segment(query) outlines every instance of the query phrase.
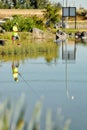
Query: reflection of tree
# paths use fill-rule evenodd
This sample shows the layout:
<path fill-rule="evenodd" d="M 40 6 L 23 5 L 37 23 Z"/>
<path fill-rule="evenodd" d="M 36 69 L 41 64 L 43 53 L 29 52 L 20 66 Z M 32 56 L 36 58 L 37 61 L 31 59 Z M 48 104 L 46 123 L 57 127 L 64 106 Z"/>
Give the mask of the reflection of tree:
<path fill-rule="evenodd" d="M 66 44 L 67 40 L 64 44 L 62 41 L 62 59 L 65 60 L 70 61 L 74 61 L 76 58 L 76 41 L 73 41 L 75 42 L 71 44 L 74 45 L 70 47 L 72 47 L 71 51 L 70 49 L 67 49 L 68 45 L 70 46 L 67 42 Z"/>
<path fill-rule="evenodd" d="M 52 58 L 47 58 L 49 57 L 45 58 L 45 59 L 49 64 L 52 60 Z"/>
<path fill-rule="evenodd" d="M 54 59 L 58 58 L 59 54 L 58 55 L 59 51 L 57 50 L 60 48 L 56 48 L 56 51 L 53 51 L 48 53 L 44 56 L 46 61 L 49 63 Z"/>

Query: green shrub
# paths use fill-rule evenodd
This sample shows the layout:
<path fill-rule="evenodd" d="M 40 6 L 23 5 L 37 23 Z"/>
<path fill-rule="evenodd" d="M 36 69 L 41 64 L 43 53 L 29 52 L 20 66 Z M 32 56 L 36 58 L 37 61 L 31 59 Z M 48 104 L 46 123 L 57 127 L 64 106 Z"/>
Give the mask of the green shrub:
<path fill-rule="evenodd" d="M 48 23 L 50 27 L 53 27 L 55 23 L 59 21 L 60 17 L 59 13 L 60 11 L 60 7 L 58 7 L 55 5 L 47 4 L 46 9 L 46 11 L 44 11 L 44 17 Z"/>
<path fill-rule="evenodd" d="M 43 25 L 43 20 L 40 20 L 42 19 L 35 17 L 37 16 L 31 17 L 24 17 L 19 15 L 15 15 L 14 17 L 13 15 L 13 20 L 7 20 L 6 23 L 5 23 L 1 26 L 7 31 L 12 31 L 12 26 L 13 28 L 14 23 L 18 23 L 19 32 L 20 31 L 27 31 L 27 32 L 31 31 L 31 29 L 35 27 L 38 28 L 42 29 Z"/>

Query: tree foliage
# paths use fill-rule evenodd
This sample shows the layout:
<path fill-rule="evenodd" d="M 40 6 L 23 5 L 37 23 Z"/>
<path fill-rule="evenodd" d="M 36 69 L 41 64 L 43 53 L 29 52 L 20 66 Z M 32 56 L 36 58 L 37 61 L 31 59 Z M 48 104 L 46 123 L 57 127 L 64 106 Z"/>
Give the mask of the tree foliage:
<path fill-rule="evenodd" d="M 34 6 L 32 7 L 38 9 L 39 8 L 43 8 L 47 5 L 48 1 L 49 0 L 30 0 L 31 4 L 31 6 Z"/>
<path fill-rule="evenodd" d="M 48 2 L 50 0 L 1 0 L 0 3 L 0 8 L 36 8 L 34 9 L 44 8 Z"/>
<path fill-rule="evenodd" d="M 54 24 L 59 21 L 59 18 L 60 14 L 59 16 L 60 9 L 60 5 L 59 8 L 56 4 L 54 5 L 53 5 L 49 3 L 49 5 L 48 3 L 45 9 L 46 9 L 46 10 L 44 14 L 44 17 L 49 24 L 50 27 L 52 24 Z"/>
<path fill-rule="evenodd" d="M 24 32 L 28 32 L 32 30 L 32 28 L 36 28 L 34 27 L 41 29 L 43 29 L 43 23 L 44 25 L 43 21 L 44 20 L 35 16 L 31 17 L 25 17 L 17 15 L 13 16 L 13 19 L 11 20 L 7 20 L 2 26 L 2 28 L 6 30 L 8 32 L 12 31 L 12 30 L 14 23 L 17 23 L 18 25 L 18 30 L 21 32 L 26 31 Z"/>

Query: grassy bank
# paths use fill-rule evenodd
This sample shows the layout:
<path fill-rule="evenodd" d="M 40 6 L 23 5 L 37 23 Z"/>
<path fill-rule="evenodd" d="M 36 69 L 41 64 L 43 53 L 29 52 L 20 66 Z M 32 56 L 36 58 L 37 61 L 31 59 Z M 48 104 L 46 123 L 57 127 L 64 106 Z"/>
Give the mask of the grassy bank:
<path fill-rule="evenodd" d="M 21 45 L 17 45 L 16 41 L 13 45 L 12 42 L 11 38 L 12 34 L 11 32 L 7 32 L 4 34 L 0 34 L 0 39 L 4 39 L 5 40 L 5 44 L 4 46 L 0 46 L 0 58 L 2 59 L 4 57 L 8 57 L 5 59 L 9 59 L 12 55 L 12 57 L 20 56 L 18 57 L 24 57 L 37 58 L 39 56 L 44 56 L 46 59 L 46 56 L 49 57 L 50 60 L 52 57 L 58 57 L 57 50 L 58 52 L 58 46 L 53 42 L 54 40 L 55 35 L 54 35 L 56 31 L 54 28 L 53 31 L 52 29 L 50 34 L 48 34 L 47 33 L 47 38 L 43 39 L 33 39 L 32 37 L 32 33 L 26 32 L 22 32 L 24 33 L 19 32 L 20 38 L 19 42 L 20 44 Z M 71 32 L 75 33 L 77 31 L 84 31 L 80 29 L 81 30 L 73 29 L 63 29 L 66 33 L 70 33 Z M 69 40 L 76 40 L 73 38 L 71 39 Z M 48 35 L 49 35 L 51 36 L 49 37 Z"/>
<path fill-rule="evenodd" d="M 45 58 L 47 62 L 49 62 L 54 58 L 58 57 L 59 56 L 58 52 L 58 48 L 59 48 L 56 44 L 51 41 L 53 40 L 47 39 L 32 39 L 32 35 L 29 33 L 22 33 L 18 34 L 20 35 L 20 41 L 19 39 L 20 45 L 17 45 L 16 41 L 13 45 L 12 42 L 11 37 L 12 33 L 9 32 L 1 36 L 0 37 L 1 37 L 6 40 L 6 42 L 4 46 L 0 46 L 0 57 L 1 61 L 3 59 L 6 61 L 15 59 L 13 60 L 18 60 L 16 59 L 20 60 L 20 59 L 24 60 L 26 58 L 32 58 L 43 57 Z"/>

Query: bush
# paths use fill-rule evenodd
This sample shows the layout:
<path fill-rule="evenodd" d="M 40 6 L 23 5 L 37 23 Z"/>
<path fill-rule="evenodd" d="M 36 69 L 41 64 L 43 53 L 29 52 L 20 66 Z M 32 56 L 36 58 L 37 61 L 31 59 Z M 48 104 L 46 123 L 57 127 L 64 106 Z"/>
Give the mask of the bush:
<path fill-rule="evenodd" d="M 19 15 L 15 15 L 15 17 L 14 15 L 12 20 L 7 20 L 6 23 L 5 23 L 1 26 L 7 31 L 12 31 L 12 26 L 13 28 L 14 23 L 18 23 L 19 32 L 20 31 L 31 31 L 31 29 L 35 27 L 41 29 L 43 28 L 43 19 L 41 19 L 35 16 L 33 17 L 24 17 Z"/>
<path fill-rule="evenodd" d="M 85 9 L 81 9 L 77 11 L 77 15 L 80 16 L 84 17 L 84 19 L 87 14 L 87 10 Z"/>
<path fill-rule="evenodd" d="M 59 22 L 60 17 L 59 13 L 60 11 L 60 7 L 58 7 L 55 5 L 48 4 L 46 7 L 46 11 L 44 11 L 44 17 L 48 23 L 46 23 L 50 26 L 48 27 L 53 27 L 56 22 Z"/>

